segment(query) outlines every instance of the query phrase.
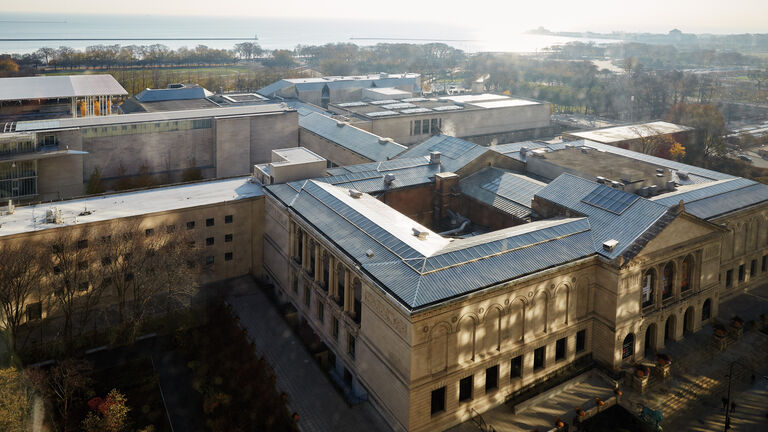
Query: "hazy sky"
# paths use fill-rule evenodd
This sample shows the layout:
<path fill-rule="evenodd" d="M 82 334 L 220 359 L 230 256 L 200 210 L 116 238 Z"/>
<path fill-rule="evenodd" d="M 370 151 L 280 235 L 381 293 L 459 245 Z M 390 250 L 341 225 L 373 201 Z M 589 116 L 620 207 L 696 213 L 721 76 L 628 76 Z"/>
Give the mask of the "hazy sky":
<path fill-rule="evenodd" d="M 57 13 L 66 14 L 94 13 L 227 15 L 296 18 L 398 19 L 413 21 L 442 21 L 449 25 L 461 25 L 475 28 L 483 27 L 492 34 L 492 27 L 515 26 L 525 30 L 542 26 L 555 30 L 589 30 L 606 31 L 615 30 L 665 32 L 676 27 L 686 32 L 733 33 L 737 32 L 768 33 L 768 0 L 612 0 L 495 0 L 491 1 L 461 0 L 364 0 L 360 1 L 308 0 L 136 0 L 125 1 L 105 0 L 0 0 L 0 11 Z"/>

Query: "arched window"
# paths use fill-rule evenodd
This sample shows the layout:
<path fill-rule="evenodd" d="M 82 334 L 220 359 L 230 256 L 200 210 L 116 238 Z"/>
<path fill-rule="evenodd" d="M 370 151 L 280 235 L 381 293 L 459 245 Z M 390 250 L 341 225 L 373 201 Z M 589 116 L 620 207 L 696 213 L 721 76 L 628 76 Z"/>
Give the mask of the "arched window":
<path fill-rule="evenodd" d="M 693 265 L 693 257 L 690 255 L 685 258 L 682 264 L 681 269 L 681 292 L 684 292 L 691 288 L 692 277 Z"/>
<path fill-rule="evenodd" d="M 625 338 L 622 345 L 622 359 L 626 359 L 631 357 L 634 353 L 634 333 L 629 333 Z"/>
<path fill-rule="evenodd" d="M 711 318 L 711 299 L 707 299 L 703 304 L 701 314 L 701 321 L 703 322 Z"/>
<path fill-rule="evenodd" d="M 673 290 L 674 270 L 674 266 L 672 262 L 668 262 L 665 266 L 663 270 L 662 287 L 662 299 L 665 299 L 671 297 Z"/>
<path fill-rule="evenodd" d="M 654 297 L 656 278 L 655 272 L 653 269 L 649 269 L 644 273 L 642 280 L 642 306 L 645 307 L 652 305 L 654 301 Z"/>

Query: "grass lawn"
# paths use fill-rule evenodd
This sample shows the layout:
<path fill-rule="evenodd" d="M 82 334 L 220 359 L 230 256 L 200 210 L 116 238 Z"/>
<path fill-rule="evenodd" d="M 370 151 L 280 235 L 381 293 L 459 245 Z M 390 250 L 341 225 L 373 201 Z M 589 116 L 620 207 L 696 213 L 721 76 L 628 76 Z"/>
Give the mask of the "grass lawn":
<path fill-rule="evenodd" d="M 94 389 L 99 396 L 104 398 L 111 389 L 115 388 L 119 390 L 126 396 L 128 406 L 132 409 L 129 413 L 129 419 L 137 430 L 150 425 L 155 426 L 157 432 L 171 432 L 158 383 L 151 361 L 147 356 L 115 367 L 94 371 L 93 375 L 94 383 Z"/>

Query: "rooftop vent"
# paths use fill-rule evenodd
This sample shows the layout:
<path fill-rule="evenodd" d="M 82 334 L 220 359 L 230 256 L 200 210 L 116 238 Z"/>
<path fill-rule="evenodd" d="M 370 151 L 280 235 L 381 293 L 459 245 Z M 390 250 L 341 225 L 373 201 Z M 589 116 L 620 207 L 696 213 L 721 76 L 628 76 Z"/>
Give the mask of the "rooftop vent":
<path fill-rule="evenodd" d="M 682 171 L 678 171 L 677 174 L 678 178 L 684 179 L 688 179 L 688 172 Z"/>
<path fill-rule="evenodd" d="M 369 256 L 367 257 L 372 258 L 374 256 L 374 252 L 370 249 L 369 248 L 366 252 L 366 256 Z"/>
<path fill-rule="evenodd" d="M 353 198 L 359 198 L 362 196 L 362 192 L 353 189 L 349 189 L 349 195 Z"/>
<path fill-rule="evenodd" d="M 676 189 L 676 185 L 674 181 L 670 180 L 666 182 L 666 189 L 669 191 L 673 191 Z"/>
<path fill-rule="evenodd" d="M 520 148 L 520 156 L 522 161 L 524 162 L 526 161 L 526 157 L 528 150 L 528 148 L 524 146 Z"/>
<path fill-rule="evenodd" d="M 649 194 L 652 196 L 656 195 L 658 192 L 658 186 L 656 185 L 652 185 L 648 187 L 649 189 Z"/>
<path fill-rule="evenodd" d="M 429 233 L 428 231 L 424 230 L 414 227 L 413 229 L 412 227 L 413 235 L 415 236 L 419 239 L 424 241 L 427 237 Z"/>
<path fill-rule="evenodd" d="M 618 189 L 620 189 L 623 185 L 623 184 L 617 181 L 611 181 L 611 187 Z"/>
<path fill-rule="evenodd" d="M 648 197 L 649 195 L 649 191 L 648 187 L 642 187 L 644 188 L 640 188 L 637 193 L 642 197 Z"/>
<path fill-rule="evenodd" d="M 662 168 L 657 168 L 656 171 L 657 173 L 662 174 L 664 173 L 664 169 Z"/>
<path fill-rule="evenodd" d="M 12 200 L 8 200 L 8 207 L 7 214 L 11 215 L 14 214 L 15 210 L 15 207 Z"/>
<path fill-rule="evenodd" d="M 392 142 L 393 140 L 390 138 L 379 138 L 378 143 L 384 145 L 382 144 L 387 144 Z"/>
<path fill-rule="evenodd" d="M 50 223 L 59 224 L 63 223 L 62 214 L 61 210 L 57 207 L 53 207 L 46 210 L 46 214 L 45 219 L 46 223 Z"/>
<path fill-rule="evenodd" d="M 387 185 L 391 185 L 394 181 L 395 179 L 395 175 L 391 173 L 389 173 L 384 176 L 384 180 Z"/>
<path fill-rule="evenodd" d="M 430 158 L 429 160 L 430 164 L 439 164 L 441 161 L 441 153 L 438 151 L 433 151 L 429 153 Z"/>
<path fill-rule="evenodd" d="M 606 182 L 606 178 L 601 176 L 597 176 L 596 178 L 596 182 L 600 184 L 605 184 Z"/>
<path fill-rule="evenodd" d="M 588 149 L 583 147 L 580 150 L 582 153 L 587 154 L 589 153 Z"/>
<path fill-rule="evenodd" d="M 603 244 L 603 249 L 607 251 L 613 251 L 615 248 L 619 243 L 617 240 L 613 239 L 606 241 Z"/>
<path fill-rule="evenodd" d="M 346 122 L 337 122 L 336 126 L 340 128 L 345 126 L 346 124 Z"/>

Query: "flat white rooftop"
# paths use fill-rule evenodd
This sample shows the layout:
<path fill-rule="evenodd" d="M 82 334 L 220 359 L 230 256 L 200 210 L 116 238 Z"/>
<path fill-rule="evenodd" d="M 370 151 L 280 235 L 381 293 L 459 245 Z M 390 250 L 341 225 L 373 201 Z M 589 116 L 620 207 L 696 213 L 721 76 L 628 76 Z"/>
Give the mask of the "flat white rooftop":
<path fill-rule="evenodd" d="M 532 101 L 523 99 L 515 99 L 510 98 L 506 99 L 492 101 L 476 102 L 470 103 L 470 105 L 475 106 L 487 109 L 500 108 L 521 106 L 536 105 L 540 105 L 541 102 Z"/>
<path fill-rule="evenodd" d="M 310 162 L 316 162 L 321 161 L 325 162 L 326 160 L 305 147 L 293 147 L 295 148 L 276 149 L 272 151 L 272 165 L 281 165 L 300 164 Z"/>
<path fill-rule="evenodd" d="M 450 101 L 460 103 L 471 103 L 492 101 L 496 100 L 511 99 L 507 96 L 503 95 L 492 94 L 484 93 L 486 94 L 474 95 L 467 95 L 447 96 L 438 98 L 438 100 L 445 101 Z"/>
<path fill-rule="evenodd" d="M 262 196 L 263 192 L 260 184 L 250 182 L 250 176 L 178 185 L 132 192 L 121 193 L 21 207 L 16 208 L 13 215 L 0 214 L 0 237 L 67 226 L 149 214 L 195 207 Z M 56 208 L 61 209 L 63 224 L 45 223 L 46 210 Z M 92 213 L 80 216 L 86 210 Z"/>
<path fill-rule="evenodd" d="M 644 137 L 676 133 L 689 131 L 693 128 L 662 121 L 654 121 L 656 122 L 641 123 L 598 129 L 593 130 L 563 133 L 565 135 L 579 139 L 584 139 L 607 144 Z"/>
<path fill-rule="evenodd" d="M 228 107 L 221 107 L 173 111 L 164 111 L 103 116 L 91 116 L 87 117 L 17 122 L 15 131 L 29 131 L 101 126 L 147 122 L 206 118 L 249 115 L 272 114 L 287 112 L 294 110 L 282 104 L 264 104 L 262 105 L 251 105 Z"/>
<path fill-rule="evenodd" d="M 105 74 L 90 75 L 50 76 L 19 77 L 7 78 L 0 79 L 0 101 L 9 101 L 64 98 L 95 96 L 120 96 L 129 94 L 111 75 Z"/>
<path fill-rule="evenodd" d="M 364 91 L 383 95 L 394 96 L 405 95 L 409 95 L 412 93 L 391 87 L 385 87 L 381 88 L 368 88 Z"/>
<path fill-rule="evenodd" d="M 304 78 L 284 79 L 284 81 L 292 83 L 314 83 L 334 81 L 370 80 L 374 80 L 392 78 L 416 78 L 420 76 L 420 74 L 414 73 L 405 73 L 401 74 L 373 74 L 349 76 L 330 76 L 315 78 Z"/>

